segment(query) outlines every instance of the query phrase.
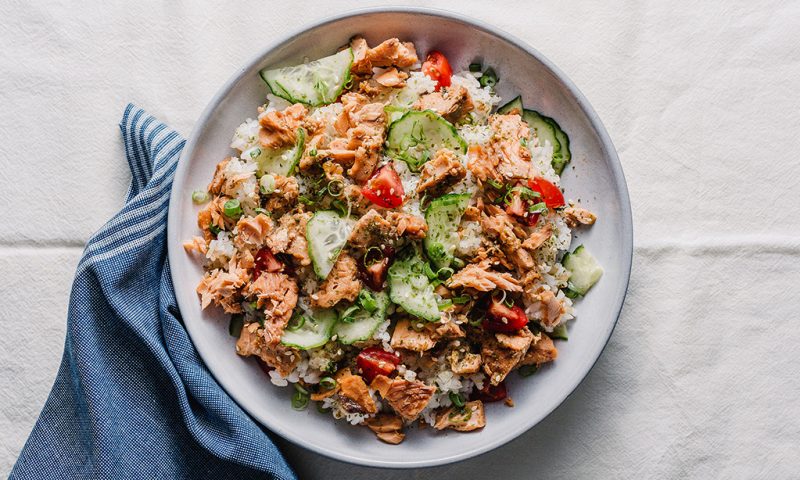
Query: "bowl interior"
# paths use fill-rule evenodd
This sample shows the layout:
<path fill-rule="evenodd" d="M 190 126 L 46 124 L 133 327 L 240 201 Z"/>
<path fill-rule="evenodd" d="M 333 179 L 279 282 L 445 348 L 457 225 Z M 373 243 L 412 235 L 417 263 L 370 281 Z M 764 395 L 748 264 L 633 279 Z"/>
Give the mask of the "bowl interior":
<path fill-rule="evenodd" d="M 592 367 L 612 332 L 627 288 L 631 256 L 631 221 L 627 193 L 617 157 L 603 127 L 581 95 L 563 75 L 556 72 L 541 55 L 504 34 L 459 17 L 438 12 L 403 9 L 391 11 L 369 11 L 320 23 L 276 45 L 245 67 L 221 90 L 205 111 L 183 153 L 175 179 L 170 206 L 169 229 L 169 256 L 177 297 L 184 321 L 196 348 L 219 383 L 252 416 L 277 433 L 298 444 L 340 460 L 373 466 L 414 467 L 441 464 L 473 456 L 509 441 L 539 422 L 568 396 Z M 229 336 L 227 318 L 216 310 L 201 311 L 194 289 L 203 274 L 201 266 L 181 249 L 182 242 L 197 234 L 196 210 L 190 199 L 192 191 L 209 183 L 216 164 L 231 153 L 229 145 L 234 129 L 247 117 L 254 117 L 268 90 L 257 74 L 264 66 L 281 66 L 329 55 L 355 34 L 365 35 L 371 46 L 391 36 L 414 42 L 421 56 L 431 49 L 441 50 L 458 72 L 477 59 L 494 67 L 500 78 L 498 91 L 505 101 L 520 93 L 526 105 L 555 118 L 570 136 L 573 159 L 562 178 L 567 198 L 578 199 L 599 217 L 593 228 L 579 231 L 575 242 L 585 244 L 606 268 L 604 276 L 587 297 L 577 302 L 577 319 L 570 324 L 570 341 L 559 343 L 559 359 L 528 379 L 510 374 L 508 385 L 516 406 L 512 409 L 501 404 L 488 404 L 486 429 L 471 434 L 413 429 L 404 443 L 394 447 L 380 443 L 367 428 L 356 428 L 311 409 L 299 413 L 290 408 L 291 389 L 274 387 L 253 360 L 235 355 L 235 339 Z"/>

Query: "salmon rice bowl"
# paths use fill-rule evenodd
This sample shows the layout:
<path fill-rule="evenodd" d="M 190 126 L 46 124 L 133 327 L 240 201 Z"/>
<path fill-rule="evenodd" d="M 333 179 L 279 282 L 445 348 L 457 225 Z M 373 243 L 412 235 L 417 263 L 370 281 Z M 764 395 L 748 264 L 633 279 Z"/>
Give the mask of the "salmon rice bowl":
<path fill-rule="evenodd" d="M 383 442 L 398 445 L 411 425 L 466 433 L 486 426 L 485 402 L 501 402 L 514 407 L 505 379 L 513 372 L 526 378 L 557 358 L 557 342 L 567 340 L 568 322 L 576 317 L 573 302 L 586 294 L 602 275 L 602 268 L 586 247 L 572 245 L 572 230 L 594 225 L 595 215 L 564 195 L 559 178 L 571 158 L 569 138 L 554 119 L 524 107 L 520 96 L 504 103 L 494 90 L 499 79 L 492 67 L 473 62 L 466 71 L 454 72 L 444 54 L 432 50 L 421 60 L 413 44 L 393 37 L 371 48 L 362 37 L 355 37 L 334 55 L 289 67 L 264 69 L 260 73 L 269 90 L 265 100 L 234 132 L 230 147 L 236 152 L 218 163 L 208 188 L 193 192 L 200 234 L 183 245 L 203 265 L 204 275 L 196 289 L 202 308 L 218 308 L 230 315 L 229 333 L 236 339 L 236 354 L 256 359 L 273 385 L 294 389 L 290 406 L 298 411 L 313 407 L 351 425 L 368 427 Z"/>

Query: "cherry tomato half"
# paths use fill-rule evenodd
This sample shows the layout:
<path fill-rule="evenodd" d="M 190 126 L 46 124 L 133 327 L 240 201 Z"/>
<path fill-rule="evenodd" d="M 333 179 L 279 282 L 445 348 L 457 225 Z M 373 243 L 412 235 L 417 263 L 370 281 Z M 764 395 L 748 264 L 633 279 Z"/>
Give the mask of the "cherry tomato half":
<path fill-rule="evenodd" d="M 529 180 L 528 184 L 531 189 L 539 193 L 548 208 L 557 208 L 565 205 L 565 200 L 563 194 L 559 188 L 549 181 L 541 177 L 536 177 Z"/>
<path fill-rule="evenodd" d="M 254 263 L 253 280 L 256 280 L 264 272 L 276 273 L 284 270 L 284 264 L 278 260 L 266 246 L 257 252 L 254 258 Z"/>
<path fill-rule="evenodd" d="M 529 321 L 522 308 L 514 304 L 511 308 L 498 299 L 493 298 L 490 302 L 489 306 L 487 310 L 487 315 L 482 324 L 484 329 L 491 332 L 499 332 L 508 333 L 515 332 L 525 327 Z"/>
<path fill-rule="evenodd" d="M 402 205 L 404 194 L 403 186 L 399 176 L 390 162 L 376 171 L 361 190 L 363 196 L 378 206 L 386 208 L 396 208 Z"/>
<path fill-rule="evenodd" d="M 441 87 L 447 87 L 451 85 L 452 68 L 444 55 L 437 51 L 431 51 L 422 66 L 422 72 L 429 77 L 437 82 L 436 91 L 439 91 Z"/>
<path fill-rule="evenodd" d="M 370 383 L 377 375 L 389 375 L 394 371 L 401 360 L 397 354 L 388 352 L 379 347 L 370 347 L 361 351 L 356 358 L 356 365 L 360 368 L 365 379 Z"/>
<path fill-rule="evenodd" d="M 488 378 L 484 382 L 483 388 L 479 390 L 474 390 L 471 396 L 473 400 L 480 400 L 485 403 L 490 402 L 494 402 L 502 400 L 507 397 L 507 389 L 504 382 L 501 382 L 497 385 L 491 385 Z"/>

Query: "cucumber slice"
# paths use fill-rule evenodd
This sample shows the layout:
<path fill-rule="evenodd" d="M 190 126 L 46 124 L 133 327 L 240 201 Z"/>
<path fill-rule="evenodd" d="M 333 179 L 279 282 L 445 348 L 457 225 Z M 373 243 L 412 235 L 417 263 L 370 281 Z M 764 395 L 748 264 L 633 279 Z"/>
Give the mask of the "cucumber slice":
<path fill-rule="evenodd" d="M 391 301 L 400 306 L 412 315 L 430 321 L 438 321 L 441 317 L 436 300 L 433 286 L 424 272 L 425 262 L 418 248 L 412 246 L 400 252 L 388 272 L 389 294 Z"/>
<path fill-rule="evenodd" d="M 339 321 L 334 328 L 334 333 L 337 337 L 338 341 L 344 344 L 349 344 L 370 339 L 380 324 L 386 320 L 387 311 L 389 304 L 389 296 L 384 292 L 372 292 L 375 298 L 377 307 L 375 311 L 371 314 L 367 311 L 363 309 L 359 310 L 354 316 L 354 320 L 350 323 Z"/>
<path fill-rule="evenodd" d="M 260 177 L 267 174 L 276 174 L 286 177 L 292 175 L 303 153 L 305 146 L 306 131 L 300 127 L 297 131 L 296 142 L 294 146 L 285 149 L 273 150 L 266 149 L 260 146 L 253 147 L 243 153 L 241 157 L 244 159 L 253 159 L 258 165 L 257 175 Z"/>
<path fill-rule="evenodd" d="M 556 174 L 561 175 L 567 163 L 571 160 L 570 144 L 568 135 L 563 131 L 555 120 L 532 110 L 524 110 L 523 119 L 528 123 L 531 129 L 535 131 L 540 141 L 539 144 L 544 146 L 544 140 L 549 141 L 553 146 L 553 156 L 551 164 Z"/>
<path fill-rule="evenodd" d="M 509 102 L 497 109 L 497 114 L 508 114 L 515 113 L 521 115 L 523 114 L 523 104 L 520 96 L 518 96 Z"/>
<path fill-rule="evenodd" d="M 322 309 L 314 311 L 312 315 L 297 315 L 292 319 L 281 337 L 281 344 L 305 350 L 320 347 L 327 343 L 332 336 L 332 332 L 337 320 L 337 316 L 335 311 L 331 309 Z"/>
<path fill-rule="evenodd" d="M 567 328 L 565 323 L 560 323 L 562 324 L 557 325 L 549 335 L 553 339 L 568 341 L 568 333 Z"/>
<path fill-rule="evenodd" d="M 561 149 L 561 145 L 557 138 L 552 124 L 547 121 L 547 117 L 543 116 L 537 112 L 532 110 L 524 110 L 523 119 L 529 126 L 533 135 L 534 133 L 539 140 L 539 146 L 544 146 L 546 141 L 552 145 L 554 157 Z"/>
<path fill-rule="evenodd" d="M 560 144 L 561 147 L 559 152 L 554 154 L 552 164 L 554 171 L 560 176 L 564 169 L 571 159 L 571 153 L 569 147 L 570 143 L 568 135 L 563 131 L 555 120 L 549 117 L 542 116 L 543 119 L 553 127 L 556 138 Z"/>
<path fill-rule="evenodd" d="M 335 211 L 326 210 L 316 212 L 308 222 L 306 228 L 306 236 L 308 247 L 314 270 L 318 277 L 324 280 L 329 274 L 341 251 L 344 246 L 352 228 L 352 224 L 347 219 L 343 218 Z"/>
<path fill-rule="evenodd" d="M 570 273 L 568 285 L 569 290 L 580 295 L 585 295 L 588 291 L 602 276 L 603 270 L 599 263 L 583 245 L 580 245 L 571 253 L 566 254 L 562 260 L 562 264 Z"/>
<path fill-rule="evenodd" d="M 459 136 L 455 127 L 441 116 L 430 110 L 410 111 L 390 124 L 386 141 L 387 155 L 405 161 L 413 172 L 417 172 L 423 164 L 429 160 L 438 149 L 447 148 L 457 153 L 465 154 L 467 150 L 467 143 Z"/>
<path fill-rule="evenodd" d="M 427 255 L 437 268 L 449 267 L 454 257 L 453 254 L 460 239 L 457 230 L 458 226 L 471 198 L 471 193 L 463 194 L 448 194 L 431 201 L 425 213 L 425 218 L 429 229 L 423 243 Z"/>
<path fill-rule="evenodd" d="M 275 69 L 263 69 L 260 73 L 261 77 L 268 85 L 274 94 L 293 103 L 302 103 L 313 106 L 318 106 L 334 102 L 350 79 L 350 70 L 353 59 L 353 51 L 349 48 L 330 56 L 326 57 L 305 64 Z"/>

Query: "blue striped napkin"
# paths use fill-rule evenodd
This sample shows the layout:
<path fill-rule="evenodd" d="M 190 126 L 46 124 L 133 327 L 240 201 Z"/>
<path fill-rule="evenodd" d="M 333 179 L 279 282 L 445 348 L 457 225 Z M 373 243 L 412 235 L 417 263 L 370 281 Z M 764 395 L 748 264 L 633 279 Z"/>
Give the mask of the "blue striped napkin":
<path fill-rule="evenodd" d="M 11 473 L 11 479 L 102 478 L 209 478 L 220 479 L 263 478 L 288 479 L 296 477 L 269 436 L 226 395 L 200 360 L 184 328 L 176 302 L 167 261 L 166 226 L 170 190 L 178 158 L 185 142 L 177 133 L 133 105 L 128 105 L 120 125 L 133 178 L 124 208 L 90 239 L 80 262 L 71 294 L 64 356 L 51 393 L 30 436 Z"/>

